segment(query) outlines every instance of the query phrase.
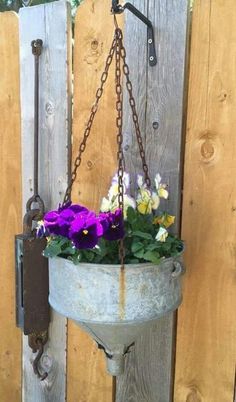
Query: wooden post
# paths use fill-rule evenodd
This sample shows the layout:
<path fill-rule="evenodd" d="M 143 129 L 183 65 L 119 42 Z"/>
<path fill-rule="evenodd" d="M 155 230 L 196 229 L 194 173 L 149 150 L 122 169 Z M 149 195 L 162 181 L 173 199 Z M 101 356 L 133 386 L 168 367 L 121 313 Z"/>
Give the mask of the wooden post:
<path fill-rule="evenodd" d="M 96 1 L 92 0 L 85 0 L 78 9 L 75 22 L 74 71 L 74 101 L 73 124 L 73 160 L 75 159 L 88 117 L 90 112 L 105 64 L 109 49 L 113 38 L 114 28 L 113 18 L 110 12 L 111 0 Z M 74 188 L 72 201 L 81 203 L 95 210 L 99 210 L 101 198 L 106 195 L 112 177 L 116 170 L 116 132 L 115 121 L 116 115 L 115 104 L 114 66 L 112 65 L 99 108 L 88 143 Z M 68 324 L 68 355 L 67 392 L 68 402 L 82 401 L 91 402 L 112 402 L 112 377 L 106 371 L 104 352 L 98 349 L 96 343 L 69 319 Z M 118 19 L 123 21 L 123 15 Z"/>
<path fill-rule="evenodd" d="M 47 209 L 56 208 L 61 201 L 67 184 L 68 162 L 68 149 L 70 144 L 71 100 L 70 86 L 71 78 L 71 43 L 70 39 L 71 33 L 70 8 L 69 3 L 62 1 L 26 8 L 20 9 L 20 48 L 21 70 L 22 153 L 23 191 L 23 213 L 25 209 L 25 203 L 32 194 L 33 174 L 33 148 L 34 94 L 34 60 L 31 49 L 31 41 L 38 38 L 43 40 L 43 51 L 40 57 L 40 102 L 39 111 L 40 139 L 39 154 L 40 166 L 39 193 L 44 200 Z M 43 369 L 49 372 L 48 378 L 42 382 L 34 375 L 31 362 L 34 357 L 25 337 L 23 341 L 23 402 L 65 402 L 66 392 L 66 319 L 51 310 L 51 321 L 49 339 L 44 355 L 41 360 Z"/>
<path fill-rule="evenodd" d="M 1 330 L 0 351 L 0 402 L 6 402 L 11 401 L 20 402 L 21 398 L 21 331 L 15 327 L 15 284 L 14 251 L 14 235 L 20 232 L 21 228 L 21 171 L 20 167 L 21 163 L 20 140 L 20 99 L 19 76 L 19 37 L 18 32 L 19 30 L 17 14 L 11 12 L 0 13 L 0 53 L 1 57 L 0 68 L 0 195 L 0 222 L 1 232 L 0 253 L 1 257 L 0 270 L 0 326 Z"/>
<path fill-rule="evenodd" d="M 236 271 L 235 267 L 236 255 L 236 197 L 235 174 L 236 170 L 235 155 L 236 139 L 235 135 L 236 127 L 236 73 L 235 69 L 236 37 L 235 27 L 236 21 L 235 0 L 221 2 L 216 0 L 201 1 L 195 0 L 193 10 L 193 14 L 189 86 L 184 185 L 182 234 L 187 246 L 185 255 L 187 271 L 183 304 L 180 309 L 178 319 L 175 387 L 175 402 L 199 401 L 216 402 L 230 402 L 235 400 L 236 324 Z"/>
<path fill-rule="evenodd" d="M 129 64 L 137 103 L 137 107 L 146 150 L 147 160 L 150 166 L 152 178 L 158 171 L 169 185 L 170 198 L 166 209 L 176 217 L 175 231 L 179 232 L 181 192 L 181 172 L 182 124 L 184 108 L 184 91 L 188 4 L 188 0 L 134 0 L 133 4 L 150 18 L 154 26 L 158 64 L 154 67 L 149 66 L 147 56 L 147 31 L 145 26 L 126 10 L 126 45 Z M 137 342 L 133 351 L 127 358 L 125 375 L 118 377 L 117 384 L 117 402 L 133 401 L 138 402 L 167 402 L 172 401 L 173 375 L 173 352 L 175 344 L 175 314 L 171 314 L 161 320 L 152 330 L 148 332 Z M 129 107 L 126 102 L 125 110 L 126 114 L 124 127 L 125 141 L 125 155 L 129 170 L 134 173 L 142 171 L 135 139 Z"/>

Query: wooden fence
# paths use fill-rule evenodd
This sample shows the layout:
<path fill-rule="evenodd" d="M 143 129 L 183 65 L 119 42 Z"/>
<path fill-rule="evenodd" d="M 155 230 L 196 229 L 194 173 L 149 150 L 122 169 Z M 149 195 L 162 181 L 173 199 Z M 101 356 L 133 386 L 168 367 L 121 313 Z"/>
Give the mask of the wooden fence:
<path fill-rule="evenodd" d="M 0 191 L 0 225 L 2 233 L 0 279 L 0 325 L 1 331 L 0 354 L 0 402 L 31 402 L 169 402 L 233 402 L 236 354 L 235 295 L 235 177 L 236 164 L 234 160 L 235 97 L 236 11 L 233 0 L 196 0 L 193 7 L 186 141 L 183 120 L 188 75 L 185 66 L 187 55 L 188 0 L 133 0 L 134 5 L 153 20 L 155 31 L 158 65 L 154 68 L 147 67 L 146 28 L 131 15 L 118 17 L 120 25 L 124 26 L 128 60 L 134 85 L 144 142 L 152 176 L 158 169 L 170 185 L 169 209 L 177 216 L 176 231 L 180 227 L 181 209 L 183 150 L 185 144 L 184 178 L 182 216 L 182 236 L 186 243 L 186 273 L 183 304 L 179 310 L 176 335 L 176 316 L 171 315 L 161 320 L 155 328 L 140 339 L 135 348 L 127 358 L 125 374 L 117 379 L 116 383 L 106 374 L 103 354 L 89 338 L 73 323 L 53 312 L 49 340 L 41 364 L 49 373 L 49 378 L 41 382 L 34 376 L 31 365 L 33 356 L 24 337 L 21 351 L 21 334 L 14 323 L 14 270 L 13 235 L 21 230 L 22 205 L 32 192 L 33 153 L 33 60 L 30 43 L 32 39 L 43 38 L 44 48 L 40 65 L 40 173 L 40 192 L 45 200 L 47 208 L 56 207 L 61 200 L 66 186 L 70 160 L 71 130 L 71 86 L 72 78 L 71 25 L 69 4 L 63 1 L 21 9 L 19 17 L 13 13 L 0 13 Z M 84 0 L 77 13 L 75 24 L 73 75 L 74 98 L 72 155 L 75 156 L 113 34 L 113 20 L 109 13 L 111 0 Z M 116 164 L 115 112 L 114 81 L 111 71 L 102 102 L 92 131 L 73 198 L 93 208 L 98 208 L 100 197 L 105 195 Z M 127 101 L 125 97 L 124 148 L 128 167 L 132 173 L 140 170 Z"/>

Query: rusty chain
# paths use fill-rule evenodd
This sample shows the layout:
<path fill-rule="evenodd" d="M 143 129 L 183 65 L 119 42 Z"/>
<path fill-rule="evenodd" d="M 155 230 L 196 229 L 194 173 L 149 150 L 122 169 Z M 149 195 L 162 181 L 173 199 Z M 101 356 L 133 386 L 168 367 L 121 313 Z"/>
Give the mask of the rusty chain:
<path fill-rule="evenodd" d="M 116 39 L 114 38 L 107 58 L 106 60 L 105 69 L 101 76 L 101 82 L 99 88 L 97 89 L 95 101 L 91 109 L 91 111 L 83 136 L 82 142 L 80 143 L 79 150 L 78 154 L 74 162 L 74 166 L 71 174 L 71 178 L 64 197 L 63 204 L 64 206 L 71 198 L 71 194 L 73 185 L 75 180 L 76 180 L 77 174 L 78 169 L 81 164 L 82 155 L 86 148 L 87 140 L 89 136 L 96 113 L 98 109 L 99 102 L 102 96 L 104 88 L 105 83 L 108 77 L 109 69 L 112 62 L 116 46 Z"/>
<path fill-rule="evenodd" d="M 123 127 L 123 94 L 121 82 L 121 55 L 120 51 L 122 44 L 122 34 L 121 30 L 117 28 L 115 32 L 116 43 L 115 60 L 115 72 L 116 94 L 117 99 L 116 104 L 117 116 L 116 120 L 117 132 L 117 141 L 118 149 L 117 153 L 118 167 L 117 173 L 118 179 L 118 201 L 119 207 L 123 214 L 124 208 L 124 188 L 123 184 L 124 168 L 123 140 L 122 125 Z M 119 243 L 119 255 L 122 268 L 124 265 L 124 256 L 125 252 L 123 239 L 121 239 Z"/>
<path fill-rule="evenodd" d="M 139 125 L 139 121 L 136 109 L 136 105 L 135 100 L 133 94 L 133 89 L 132 84 L 129 77 L 130 72 L 126 60 L 126 52 L 121 36 L 121 42 L 120 40 L 121 47 L 120 49 L 121 57 L 123 60 L 123 72 L 126 78 L 126 86 L 129 96 L 129 103 L 131 107 L 132 113 L 132 117 L 135 129 L 136 136 L 139 148 L 140 155 L 142 162 L 142 164 L 145 180 L 147 187 L 151 187 L 151 180 L 150 180 L 148 167 L 146 161 L 145 152 L 144 150 L 142 138 Z"/>
<path fill-rule="evenodd" d="M 106 60 L 105 69 L 101 76 L 101 83 L 96 93 L 96 98 L 91 110 L 90 116 L 86 125 L 82 141 L 80 144 L 78 154 L 75 160 L 73 169 L 71 175 L 71 179 L 66 191 L 63 202 L 64 206 L 71 198 L 72 187 L 77 176 L 78 169 L 81 164 L 82 155 L 85 150 L 87 142 L 96 113 L 98 109 L 99 102 L 103 94 L 104 86 L 108 76 L 109 69 L 113 59 L 114 53 L 116 66 L 115 70 L 116 90 L 117 101 L 116 102 L 116 108 L 117 112 L 116 125 L 118 130 L 117 137 L 118 150 L 117 154 L 118 164 L 118 184 L 119 194 L 118 196 L 119 206 L 123 211 L 124 195 L 123 181 L 124 167 L 123 140 L 122 128 L 123 120 L 123 98 L 121 80 L 122 82 L 121 71 L 121 58 L 123 61 L 123 72 L 126 78 L 126 86 L 129 96 L 129 102 L 132 112 L 132 117 L 135 129 L 136 136 L 139 148 L 140 158 L 141 156 L 143 170 L 147 187 L 150 187 L 151 183 L 148 168 L 146 161 L 142 138 L 140 130 L 139 123 L 133 91 L 132 84 L 129 77 L 129 68 L 126 61 L 126 51 L 123 44 L 123 35 L 121 29 L 117 26 L 116 26 L 114 38 L 107 58 Z"/>

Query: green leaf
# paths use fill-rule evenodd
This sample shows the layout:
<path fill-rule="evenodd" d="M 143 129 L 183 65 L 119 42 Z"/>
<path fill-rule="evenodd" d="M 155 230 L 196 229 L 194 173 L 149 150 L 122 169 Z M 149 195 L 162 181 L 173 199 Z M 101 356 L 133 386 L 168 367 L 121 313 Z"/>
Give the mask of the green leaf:
<path fill-rule="evenodd" d="M 131 247 L 131 251 L 134 253 L 144 248 L 144 247 L 143 243 L 139 242 L 133 242 Z"/>
<path fill-rule="evenodd" d="M 127 210 L 127 218 L 128 222 L 132 225 L 133 221 L 134 222 L 136 218 L 136 213 L 134 209 L 133 209 L 130 205 Z"/>
<path fill-rule="evenodd" d="M 158 264 L 160 261 L 160 257 L 159 253 L 151 251 L 146 251 L 148 252 L 144 253 L 143 258 L 144 259 L 153 263 Z"/>
<path fill-rule="evenodd" d="M 61 252 L 61 247 L 56 243 L 52 242 L 48 244 L 43 253 L 44 256 L 48 258 L 52 258 L 58 256 Z"/>
<path fill-rule="evenodd" d="M 153 240 L 153 238 L 151 234 L 150 233 L 146 233 L 138 230 L 139 231 L 135 231 L 133 232 L 133 236 L 141 237 L 141 238 L 149 240 Z"/>
<path fill-rule="evenodd" d="M 144 254 L 144 249 L 140 249 L 142 250 L 139 250 L 136 252 L 134 254 L 135 257 L 142 259 Z"/>
<path fill-rule="evenodd" d="M 160 246 L 159 246 L 157 242 L 149 244 L 146 246 L 147 251 L 148 250 L 151 251 L 158 250 Z"/>

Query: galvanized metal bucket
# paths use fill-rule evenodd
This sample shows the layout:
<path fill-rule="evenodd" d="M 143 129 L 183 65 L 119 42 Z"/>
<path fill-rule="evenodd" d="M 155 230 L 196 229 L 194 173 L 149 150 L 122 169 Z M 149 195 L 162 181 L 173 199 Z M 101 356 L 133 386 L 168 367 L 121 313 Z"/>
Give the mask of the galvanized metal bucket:
<path fill-rule="evenodd" d="M 181 277 L 184 272 L 182 252 L 178 256 L 166 259 L 157 266 L 151 263 L 139 264 L 127 264 L 123 271 L 119 265 L 101 265 L 82 263 L 75 265 L 70 261 L 62 258 L 54 258 L 49 260 L 49 303 L 58 312 L 67 317 L 72 319 L 88 332 L 104 350 L 106 354 L 108 371 L 113 375 L 120 375 L 124 369 L 124 356 L 130 347 L 147 326 L 151 326 L 157 319 L 174 310 L 180 305 L 182 299 L 181 286 Z"/>

